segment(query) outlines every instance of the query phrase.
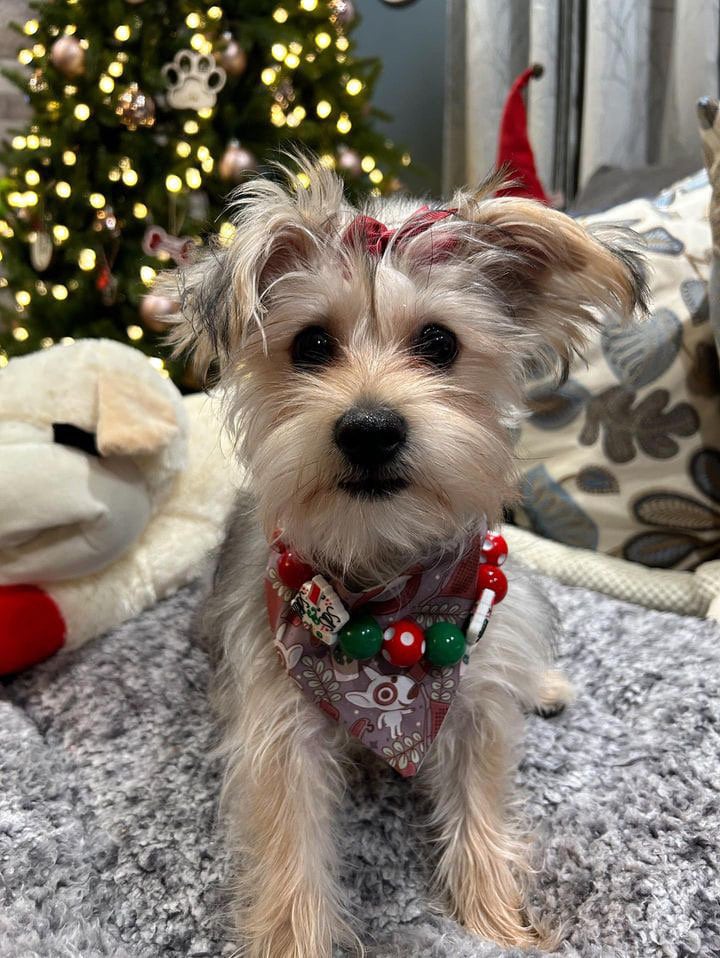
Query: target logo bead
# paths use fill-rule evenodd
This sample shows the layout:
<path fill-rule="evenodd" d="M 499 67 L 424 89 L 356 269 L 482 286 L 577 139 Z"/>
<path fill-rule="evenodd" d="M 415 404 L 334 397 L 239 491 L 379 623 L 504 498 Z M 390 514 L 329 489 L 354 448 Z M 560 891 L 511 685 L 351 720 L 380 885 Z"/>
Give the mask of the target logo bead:
<path fill-rule="evenodd" d="M 496 604 L 501 602 L 507 594 L 508 585 L 506 577 L 502 570 L 492 565 L 482 565 L 478 567 L 476 596 L 480 598 L 484 590 L 488 589 L 494 592 L 494 603 Z"/>
<path fill-rule="evenodd" d="M 402 619 L 393 623 L 385 629 L 383 635 L 382 656 L 393 665 L 400 668 L 409 668 L 419 662 L 425 652 L 426 645 L 424 631 L 416 622 L 410 619 Z"/>
<path fill-rule="evenodd" d="M 503 536 L 499 534 L 487 533 L 482 545 L 481 561 L 487 565 L 502 566 L 507 558 L 508 552 L 508 546 Z"/>
<path fill-rule="evenodd" d="M 277 569 L 278 575 L 284 585 L 293 591 L 297 591 L 308 581 L 312 579 L 313 575 L 313 571 L 312 567 L 301 561 L 297 555 L 290 550 L 286 550 L 281 555 L 277 564 Z"/>

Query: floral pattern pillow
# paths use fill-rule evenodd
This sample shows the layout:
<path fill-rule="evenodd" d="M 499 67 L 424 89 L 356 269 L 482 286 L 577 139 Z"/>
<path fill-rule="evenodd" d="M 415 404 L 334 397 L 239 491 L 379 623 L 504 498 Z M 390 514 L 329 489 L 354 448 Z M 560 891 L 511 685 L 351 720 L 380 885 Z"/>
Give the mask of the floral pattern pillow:
<path fill-rule="evenodd" d="M 610 317 L 592 343 L 584 361 L 576 360 L 565 383 L 532 381 L 528 395 L 530 412 L 521 429 L 517 450 L 523 467 L 523 500 L 514 521 L 544 536 L 573 546 L 596 550 L 654 567 L 688 569 L 720 555 L 720 367 L 709 316 L 708 283 L 712 252 L 708 210 L 711 191 L 705 171 L 679 182 L 653 200 L 636 200 L 583 220 L 587 223 L 614 223 L 631 227 L 645 239 L 650 270 L 651 313 L 647 320 L 628 325 Z"/>

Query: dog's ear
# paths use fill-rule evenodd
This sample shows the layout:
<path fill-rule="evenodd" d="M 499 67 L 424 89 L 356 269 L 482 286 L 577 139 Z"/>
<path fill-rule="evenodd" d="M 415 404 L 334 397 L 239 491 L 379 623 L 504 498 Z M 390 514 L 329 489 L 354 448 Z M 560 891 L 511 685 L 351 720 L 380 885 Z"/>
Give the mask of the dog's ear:
<path fill-rule="evenodd" d="M 273 284 L 283 276 L 311 262 L 318 254 L 338 212 L 342 198 L 342 183 L 327 170 L 304 164 L 310 186 L 298 188 L 297 179 L 292 176 L 294 187 L 286 188 L 270 180 L 256 179 L 237 192 L 230 211 L 235 231 L 230 241 L 215 240 L 190 266 L 167 275 L 161 282 L 161 290 L 180 302 L 180 311 L 169 319 L 172 327 L 169 338 L 177 354 L 191 351 L 196 369 L 204 374 L 215 360 L 221 368 L 235 361 L 252 331 L 262 335 L 262 325 Z"/>
<path fill-rule="evenodd" d="M 587 229 L 568 216 L 534 201 L 508 197 L 478 200 L 467 194 L 460 194 L 456 199 L 459 217 L 468 225 L 464 246 L 472 272 L 490 282 L 505 304 L 522 341 L 531 353 L 552 351 L 565 365 L 574 353 L 581 351 L 590 332 L 600 324 L 604 312 L 629 318 L 636 309 L 646 310 L 647 287 L 639 237 L 628 230 L 607 228 Z"/>

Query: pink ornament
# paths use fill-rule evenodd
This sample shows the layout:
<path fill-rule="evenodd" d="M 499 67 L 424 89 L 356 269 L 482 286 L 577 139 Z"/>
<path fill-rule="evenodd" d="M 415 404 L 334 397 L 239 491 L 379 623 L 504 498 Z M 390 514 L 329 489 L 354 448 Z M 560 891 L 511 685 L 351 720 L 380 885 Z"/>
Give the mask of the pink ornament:
<path fill-rule="evenodd" d="M 235 76 L 239 76 L 243 74 L 247 67 L 247 56 L 244 50 L 234 39 L 230 34 L 226 34 L 227 43 L 223 50 L 218 54 L 216 54 L 216 59 L 220 66 L 225 70 L 228 75 Z"/>
<path fill-rule="evenodd" d="M 487 533 L 482 545 L 482 551 L 480 561 L 489 565 L 502 566 L 507 558 L 508 552 L 507 544 L 503 536 L 499 534 Z"/>
<path fill-rule="evenodd" d="M 356 151 L 345 146 L 338 147 L 338 156 L 337 163 L 338 169 L 353 176 L 358 176 L 362 173 L 361 164 L 361 159 L 359 155 Z"/>
<path fill-rule="evenodd" d="M 479 566 L 477 574 L 477 587 L 476 594 L 479 599 L 485 590 L 491 590 L 494 594 L 494 603 L 496 604 L 501 602 L 507 594 L 508 585 L 506 577 L 502 570 L 493 565 L 486 564 Z"/>
<path fill-rule="evenodd" d="M 84 73 L 85 65 L 85 51 L 76 36 L 63 35 L 53 43 L 50 52 L 50 60 L 53 66 L 64 76 L 68 78 L 80 77 Z"/>
<path fill-rule="evenodd" d="M 141 299 L 140 306 L 140 315 L 145 326 L 154 331 L 159 332 L 167 329 L 167 318 L 179 312 L 179 303 L 166 296 L 148 294 Z"/>
<path fill-rule="evenodd" d="M 218 171 L 222 179 L 233 182 L 239 182 L 245 174 L 256 169 L 257 165 L 257 160 L 251 152 L 240 145 L 237 140 L 233 140 L 229 144 L 219 162 Z"/>
<path fill-rule="evenodd" d="M 300 560 L 295 553 L 290 550 L 286 550 L 280 557 L 277 567 L 278 575 L 285 586 L 294 591 L 298 591 L 307 582 L 313 578 L 313 568 Z"/>
<path fill-rule="evenodd" d="M 392 664 L 400 668 L 409 668 L 419 662 L 425 652 L 426 645 L 424 630 L 412 619 L 400 619 L 386 628 L 383 634 L 382 656 Z"/>

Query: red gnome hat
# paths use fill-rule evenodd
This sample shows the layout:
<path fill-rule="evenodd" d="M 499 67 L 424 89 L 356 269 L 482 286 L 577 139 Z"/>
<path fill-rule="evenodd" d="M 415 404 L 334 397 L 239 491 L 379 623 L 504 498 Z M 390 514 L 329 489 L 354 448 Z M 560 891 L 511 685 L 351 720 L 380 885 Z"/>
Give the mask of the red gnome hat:
<path fill-rule="evenodd" d="M 506 100 L 501 121 L 497 158 L 497 169 L 505 168 L 509 177 L 515 181 L 515 185 L 498 191 L 497 195 L 512 195 L 535 199 L 550 206 L 550 200 L 544 190 L 536 171 L 534 156 L 527 133 L 527 115 L 522 93 L 531 77 L 540 78 L 545 70 L 541 65 L 535 64 L 519 75 L 513 83 Z"/>

